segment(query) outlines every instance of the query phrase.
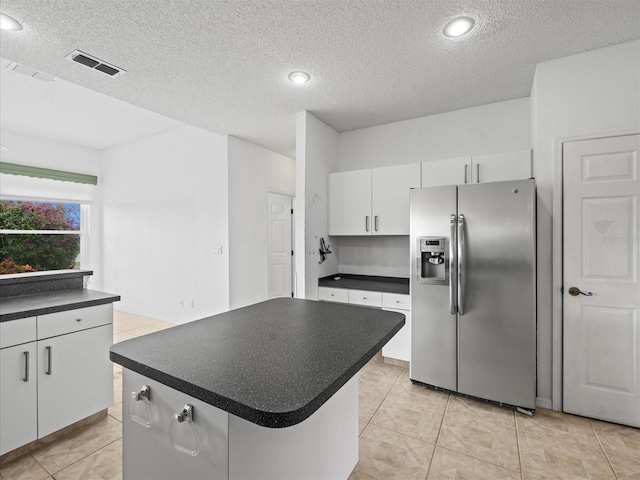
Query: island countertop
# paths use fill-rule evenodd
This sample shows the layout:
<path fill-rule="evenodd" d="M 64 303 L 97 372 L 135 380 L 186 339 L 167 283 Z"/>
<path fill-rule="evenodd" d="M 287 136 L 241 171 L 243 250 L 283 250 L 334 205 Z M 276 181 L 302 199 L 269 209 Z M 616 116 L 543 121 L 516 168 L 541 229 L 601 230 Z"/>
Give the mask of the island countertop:
<path fill-rule="evenodd" d="M 275 428 L 292 426 L 308 418 L 365 365 L 404 324 L 404 314 L 342 304 L 287 298 L 278 298 L 121 342 L 112 346 L 110 352 L 111 360 L 131 370 L 258 425 Z"/>

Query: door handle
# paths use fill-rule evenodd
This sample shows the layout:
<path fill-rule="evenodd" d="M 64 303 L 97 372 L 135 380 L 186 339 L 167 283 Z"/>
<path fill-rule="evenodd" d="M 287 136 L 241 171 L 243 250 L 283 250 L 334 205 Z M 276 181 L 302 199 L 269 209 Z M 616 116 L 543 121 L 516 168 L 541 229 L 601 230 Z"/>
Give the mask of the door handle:
<path fill-rule="evenodd" d="M 455 214 L 451 214 L 450 219 L 450 231 L 449 254 L 449 291 L 450 313 L 454 315 L 457 311 L 457 278 L 456 245 L 457 245 L 456 238 L 456 223 L 457 217 Z"/>
<path fill-rule="evenodd" d="M 593 296 L 593 292 L 584 292 L 579 289 L 580 288 L 575 287 L 571 287 L 570 289 L 569 287 L 568 293 L 573 296 L 583 295 L 586 296 Z"/>
<path fill-rule="evenodd" d="M 29 382 L 29 351 L 25 351 L 23 352 L 25 359 L 25 374 L 23 378 L 24 383 L 25 382 Z"/>
<path fill-rule="evenodd" d="M 46 347 L 47 353 L 47 369 L 45 373 L 48 375 L 52 375 L 52 349 L 51 345 Z"/>
<path fill-rule="evenodd" d="M 366 232 L 369 232 L 369 216 L 366 216 L 365 219 L 365 228 Z"/>
<path fill-rule="evenodd" d="M 458 270 L 457 268 L 458 282 L 458 312 L 460 316 L 464 315 L 465 310 L 464 306 L 465 290 L 465 283 L 466 279 L 465 270 L 465 242 L 464 229 L 465 223 L 463 213 L 458 216 L 457 240 L 458 252 L 457 262 Z"/>
<path fill-rule="evenodd" d="M 479 177 L 480 169 L 480 163 L 476 164 L 476 183 L 480 183 Z"/>
<path fill-rule="evenodd" d="M 468 164 L 465 164 L 464 167 L 464 183 L 467 184 L 468 182 Z"/>
<path fill-rule="evenodd" d="M 375 231 L 378 231 L 378 216 L 376 216 L 378 215 L 374 216 L 374 227 Z"/>

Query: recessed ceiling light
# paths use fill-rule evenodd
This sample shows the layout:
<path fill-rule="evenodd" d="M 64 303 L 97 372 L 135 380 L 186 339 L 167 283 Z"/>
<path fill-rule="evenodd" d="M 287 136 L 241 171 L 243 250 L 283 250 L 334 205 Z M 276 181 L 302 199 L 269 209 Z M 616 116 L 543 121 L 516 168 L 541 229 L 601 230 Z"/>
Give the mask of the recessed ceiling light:
<path fill-rule="evenodd" d="M 17 21 L 11 17 L 0 13 L 0 28 L 3 30 L 22 30 L 22 25 Z"/>
<path fill-rule="evenodd" d="M 310 76 L 308 73 L 300 71 L 294 71 L 288 75 L 289 80 L 297 84 L 302 84 L 307 82 L 310 80 Z"/>
<path fill-rule="evenodd" d="M 448 37 L 458 37 L 464 35 L 473 29 L 475 22 L 472 18 L 468 17 L 458 17 L 450 22 L 445 26 L 443 30 L 443 34 Z"/>

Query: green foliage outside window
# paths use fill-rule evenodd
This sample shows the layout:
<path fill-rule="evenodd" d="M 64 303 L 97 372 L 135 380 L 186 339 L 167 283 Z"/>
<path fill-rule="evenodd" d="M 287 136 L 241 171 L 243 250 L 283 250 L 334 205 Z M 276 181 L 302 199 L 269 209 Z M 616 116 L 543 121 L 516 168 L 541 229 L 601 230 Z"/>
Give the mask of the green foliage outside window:
<path fill-rule="evenodd" d="M 37 270 L 53 270 L 73 268 L 80 249 L 80 236 L 76 234 L 17 234 L 1 233 L 0 238 L 0 265 L 11 265 L 21 267 L 28 271 L 27 267 Z M 0 201 L 0 230 L 16 230 L 79 231 L 79 205 L 73 204 L 59 204 L 38 202 L 6 201 Z M 6 271 L 0 271 L 0 273 L 14 273 Z"/>

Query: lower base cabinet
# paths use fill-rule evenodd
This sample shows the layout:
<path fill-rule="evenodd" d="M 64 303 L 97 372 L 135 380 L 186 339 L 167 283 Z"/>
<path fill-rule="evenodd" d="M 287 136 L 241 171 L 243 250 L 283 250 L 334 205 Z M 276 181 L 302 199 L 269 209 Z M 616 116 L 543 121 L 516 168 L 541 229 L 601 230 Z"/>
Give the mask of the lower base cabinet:
<path fill-rule="evenodd" d="M 0 350 L 0 455 L 38 439 L 37 422 L 37 380 L 36 357 L 36 341 L 6 348 Z"/>
<path fill-rule="evenodd" d="M 358 461 L 358 375 L 353 377 L 310 417 L 298 424 L 283 428 L 271 428 L 260 426 L 196 399 L 125 368 L 123 372 L 123 475 L 125 479 L 148 480 L 193 480 L 197 479 L 264 480 L 294 480 L 347 479 Z"/>
<path fill-rule="evenodd" d="M 113 366 L 109 359 L 109 349 L 113 342 L 113 306 L 108 304 L 4 322 L 0 326 L 3 342 L 0 351 L 0 455 L 4 454 L 43 437 L 113 405 Z M 14 340 L 5 344 L 5 337 Z"/>
<path fill-rule="evenodd" d="M 411 328 L 410 295 L 379 292 L 329 287 L 319 287 L 319 300 L 332 302 L 353 304 L 374 307 L 380 307 L 385 310 L 401 313 L 405 315 L 405 324 L 382 349 L 382 355 L 388 358 L 410 362 L 411 340 L 410 336 Z"/>

